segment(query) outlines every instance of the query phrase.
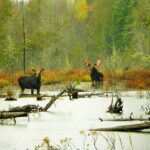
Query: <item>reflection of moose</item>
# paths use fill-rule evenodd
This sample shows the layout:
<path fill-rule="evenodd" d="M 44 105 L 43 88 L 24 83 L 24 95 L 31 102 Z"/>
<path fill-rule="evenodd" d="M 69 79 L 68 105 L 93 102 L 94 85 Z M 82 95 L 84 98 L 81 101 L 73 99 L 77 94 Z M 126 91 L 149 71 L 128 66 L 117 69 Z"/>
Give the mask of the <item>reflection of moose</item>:
<path fill-rule="evenodd" d="M 90 68 L 90 73 L 92 84 L 92 86 L 99 85 L 97 84 L 102 85 L 103 83 L 103 77 L 104 77 L 103 73 L 99 72 L 97 68 L 100 64 L 102 62 L 99 60 L 98 59 L 96 65 L 95 63 L 93 67 L 91 67 L 91 64 L 87 61 L 85 62 L 86 66 Z"/>
<path fill-rule="evenodd" d="M 34 73 L 30 76 L 23 76 L 18 79 L 19 84 L 22 91 L 22 95 L 24 91 L 26 89 L 31 89 L 31 94 L 34 94 L 34 89 L 38 90 L 37 91 L 37 94 L 40 94 L 41 80 L 41 74 L 44 69 L 41 69 L 39 73 L 36 75 L 36 73 Z"/>

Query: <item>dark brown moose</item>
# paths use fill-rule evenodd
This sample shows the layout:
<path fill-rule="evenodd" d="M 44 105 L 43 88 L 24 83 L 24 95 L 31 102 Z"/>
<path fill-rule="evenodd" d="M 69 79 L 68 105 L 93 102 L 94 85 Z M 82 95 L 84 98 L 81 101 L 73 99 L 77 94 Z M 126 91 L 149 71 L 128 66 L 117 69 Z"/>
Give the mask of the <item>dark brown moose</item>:
<path fill-rule="evenodd" d="M 35 94 L 34 93 L 35 88 L 37 90 L 37 94 L 40 94 L 41 80 L 41 73 L 42 73 L 44 69 L 41 69 L 37 75 L 35 73 L 30 76 L 22 76 L 18 79 L 19 85 L 21 89 L 22 93 L 20 94 L 23 94 L 24 90 L 27 89 L 31 89 L 31 94 Z"/>

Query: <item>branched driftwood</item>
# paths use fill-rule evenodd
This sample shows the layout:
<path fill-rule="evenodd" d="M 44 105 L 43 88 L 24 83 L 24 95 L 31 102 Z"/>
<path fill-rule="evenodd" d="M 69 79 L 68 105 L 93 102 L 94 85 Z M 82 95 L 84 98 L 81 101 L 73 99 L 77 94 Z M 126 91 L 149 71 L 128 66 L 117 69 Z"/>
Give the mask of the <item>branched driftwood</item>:
<path fill-rule="evenodd" d="M 122 113 L 123 109 L 123 103 L 120 97 L 119 99 L 117 96 L 117 99 L 114 105 L 113 102 L 113 96 L 112 99 L 110 106 L 108 107 L 108 111 L 106 112 L 115 113 Z"/>
<path fill-rule="evenodd" d="M 0 113 L 0 119 L 2 122 L 0 123 L 3 123 L 3 120 L 9 119 L 13 119 L 14 120 L 14 124 L 16 124 L 16 118 L 21 117 L 28 117 L 29 120 L 29 117 L 27 112 L 11 112 L 7 111 L 3 111 L 1 112 Z"/>
<path fill-rule="evenodd" d="M 16 124 L 16 118 L 21 117 L 28 117 L 28 122 L 29 120 L 29 116 L 28 114 L 32 112 L 37 112 L 42 111 L 42 107 L 40 107 L 37 105 L 28 105 L 30 104 L 20 107 L 19 106 L 11 108 L 10 109 L 9 111 L 4 111 L 0 112 L 0 121 L 1 119 L 3 123 L 3 120 L 8 119 L 12 119 L 14 120 L 14 124 Z"/>
<path fill-rule="evenodd" d="M 146 122 L 144 123 L 136 124 L 128 125 L 124 125 L 115 127 L 103 128 L 91 129 L 91 131 L 115 131 L 130 132 L 136 132 L 146 129 L 150 129 L 150 122 Z"/>
<path fill-rule="evenodd" d="M 42 108 L 37 105 L 28 105 L 30 104 L 20 107 L 19 106 L 17 107 L 10 108 L 9 112 L 27 112 L 28 113 L 38 111 L 42 111 Z"/>
<path fill-rule="evenodd" d="M 4 111 L 0 112 L 0 118 L 1 120 L 10 119 L 14 119 L 14 124 L 16 124 L 16 122 L 15 118 L 22 117 L 28 117 L 28 121 L 29 119 L 28 113 L 41 111 L 43 109 L 37 105 L 24 105 L 26 106 L 18 107 L 20 106 L 11 108 L 10 109 L 9 111 Z"/>
<path fill-rule="evenodd" d="M 0 113 L 0 119 L 6 119 L 20 117 L 27 117 L 27 112 L 13 112 L 7 111 L 3 111 L 1 112 Z"/>

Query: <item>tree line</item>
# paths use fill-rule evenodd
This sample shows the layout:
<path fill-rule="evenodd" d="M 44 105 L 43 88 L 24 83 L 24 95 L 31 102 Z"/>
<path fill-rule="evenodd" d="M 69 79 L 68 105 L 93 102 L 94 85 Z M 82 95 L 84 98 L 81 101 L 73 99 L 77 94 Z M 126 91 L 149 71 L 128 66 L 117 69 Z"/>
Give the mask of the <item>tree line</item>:
<path fill-rule="evenodd" d="M 16 0 L 0 0 L 0 71 L 10 71 L 23 70 L 23 16 L 24 18 L 25 43 L 26 57 L 26 68 L 43 68 L 51 70 L 68 70 L 76 68 L 83 68 L 83 59 L 89 59 L 93 64 L 99 57 L 102 61 L 101 70 L 111 70 L 111 71 L 127 69 L 150 69 L 150 5 L 149 0 L 76 0 L 72 1 L 68 0 L 29 0 L 24 2 Z"/>

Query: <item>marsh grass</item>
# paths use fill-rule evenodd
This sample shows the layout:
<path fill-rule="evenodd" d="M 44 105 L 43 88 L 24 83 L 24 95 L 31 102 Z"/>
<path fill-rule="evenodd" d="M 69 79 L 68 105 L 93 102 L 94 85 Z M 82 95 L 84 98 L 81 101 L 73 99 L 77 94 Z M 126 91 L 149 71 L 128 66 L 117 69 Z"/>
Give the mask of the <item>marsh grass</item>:
<path fill-rule="evenodd" d="M 113 72 L 107 71 L 103 72 L 104 74 L 104 81 L 103 88 L 106 90 L 110 89 L 108 88 L 113 88 L 113 89 L 119 86 L 124 87 L 128 89 L 135 89 L 139 90 L 148 89 L 150 88 L 150 70 L 135 70 L 121 71 L 122 70 Z M 61 70 L 57 71 L 47 70 L 44 71 L 42 77 L 42 82 L 44 85 L 60 83 L 65 83 L 69 81 L 85 82 L 91 82 L 90 73 L 88 69 L 73 69 L 75 70 L 67 71 Z M 17 71 L 12 73 L 8 72 L 4 72 L 0 73 L 0 88 L 2 88 L 11 84 L 14 85 L 18 85 L 18 78 L 24 74 L 23 71 Z M 30 69 L 26 71 L 26 75 L 30 75 L 32 74 L 32 70 Z"/>

